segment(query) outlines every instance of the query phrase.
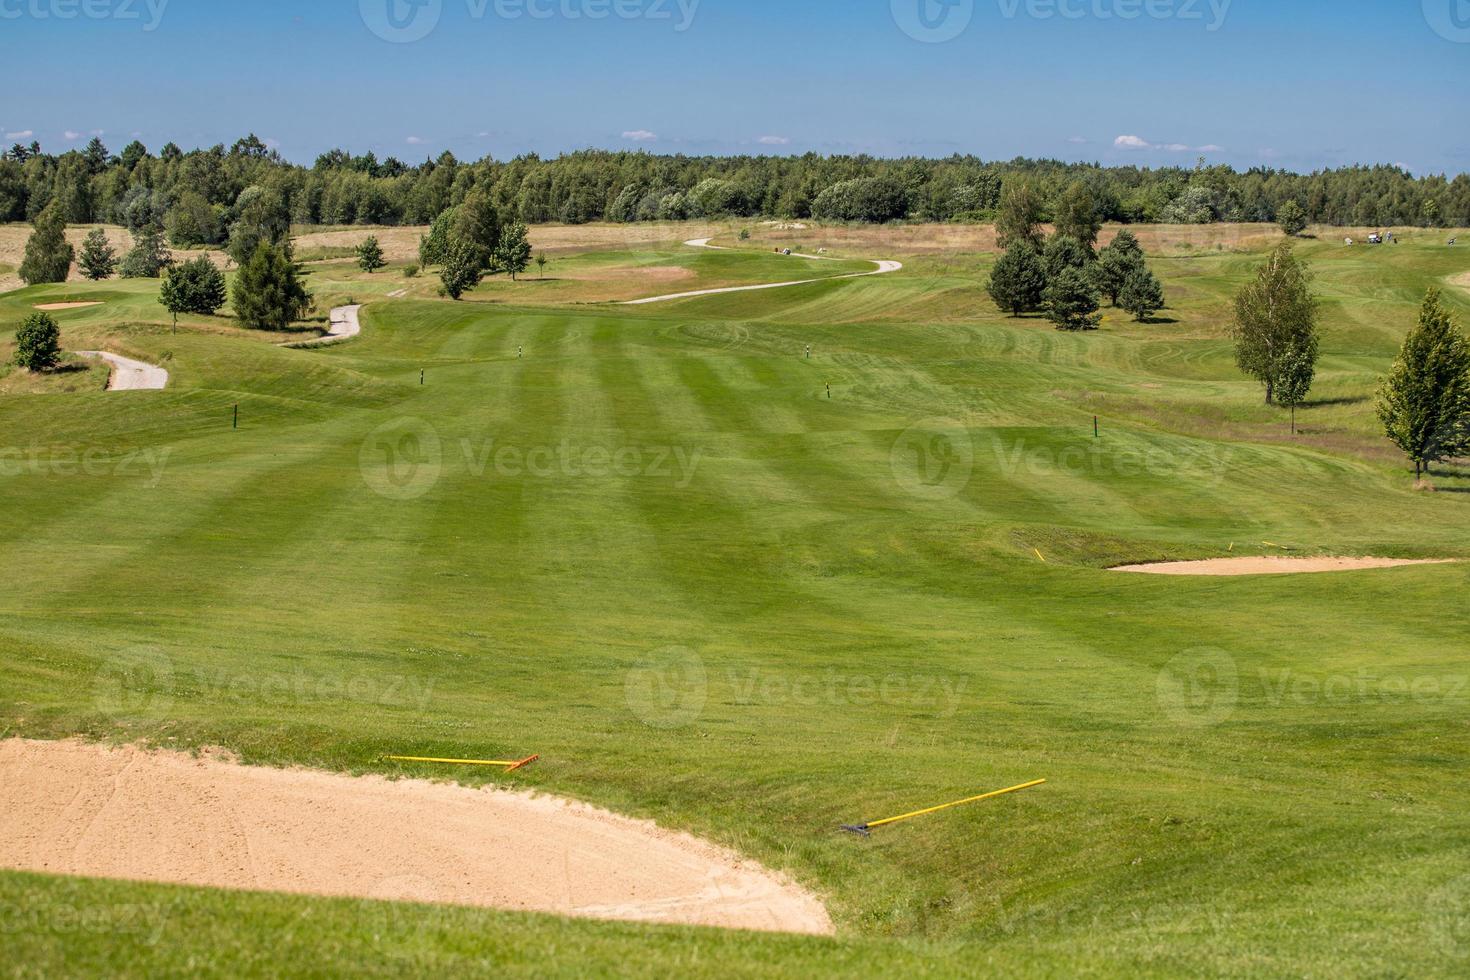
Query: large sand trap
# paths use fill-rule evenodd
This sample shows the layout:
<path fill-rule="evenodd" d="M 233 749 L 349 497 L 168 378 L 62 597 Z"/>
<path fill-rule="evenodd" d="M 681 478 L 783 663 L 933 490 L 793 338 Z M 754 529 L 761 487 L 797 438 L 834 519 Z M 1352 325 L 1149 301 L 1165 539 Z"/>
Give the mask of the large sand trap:
<path fill-rule="evenodd" d="M 1307 557 L 1238 557 L 1191 561 L 1122 566 L 1111 570 L 1121 572 L 1182 576 L 1239 576 L 1337 572 L 1418 565 L 1450 563 L 1454 560 L 1410 560 L 1381 558 Z"/>
<path fill-rule="evenodd" d="M 47 312 L 60 311 L 98 306 L 103 304 L 99 301 L 90 301 L 84 302 L 81 301 L 77 302 L 65 302 L 42 304 L 35 305 L 34 309 Z"/>
<path fill-rule="evenodd" d="M 0 867 L 56 874 L 155 881 L 238 889 L 419 901 L 554 913 L 573 916 L 819 934 L 832 933 L 831 921 L 817 898 L 749 861 L 691 837 L 574 802 L 494 789 L 478 790 L 447 784 L 239 766 L 218 759 L 70 742 L 12 740 L 0 742 Z"/>

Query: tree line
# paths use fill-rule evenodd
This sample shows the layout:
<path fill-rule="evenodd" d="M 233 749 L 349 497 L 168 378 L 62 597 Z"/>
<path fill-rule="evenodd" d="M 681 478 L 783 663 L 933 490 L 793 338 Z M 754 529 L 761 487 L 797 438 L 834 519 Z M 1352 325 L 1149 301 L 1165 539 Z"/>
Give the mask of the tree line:
<path fill-rule="evenodd" d="M 988 162 L 972 156 L 884 159 L 865 156 L 693 156 L 587 150 L 545 159 L 533 154 L 506 161 L 461 162 L 449 152 L 415 165 L 337 150 L 321 155 L 310 168 L 292 164 L 252 134 L 232 145 L 185 151 L 172 142 L 155 154 L 136 140 L 114 155 L 98 137 L 83 149 L 56 155 L 19 143 L 0 156 L 0 221 L 32 220 L 54 204 L 68 223 L 115 223 L 135 228 L 158 224 L 175 247 L 225 244 L 243 212 L 262 194 L 280 201 L 288 221 L 298 224 L 425 225 L 478 191 L 492 204 L 502 224 L 621 222 L 757 216 L 861 222 L 994 220 L 1007 187 L 1023 182 L 1033 189 L 1044 221 L 1054 220 L 1072 186 L 1086 187 L 1098 221 L 1129 223 L 1275 222 L 1300 213 L 1307 222 L 1330 225 L 1470 227 L 1470 175 L 1415 177 L 1397 166 L 1357 166 L 1299 174 L 1265 167 L 1239 171 L 1225 165 L 1152 168 L 1027 159 Z"/>

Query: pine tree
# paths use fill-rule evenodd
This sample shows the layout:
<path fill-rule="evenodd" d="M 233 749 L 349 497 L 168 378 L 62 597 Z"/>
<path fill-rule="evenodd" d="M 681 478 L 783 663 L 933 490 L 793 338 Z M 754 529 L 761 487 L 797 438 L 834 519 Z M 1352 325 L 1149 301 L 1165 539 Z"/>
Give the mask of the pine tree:
<path fill-rule="evenodd" d="M 1266 404 L 1275 404 L 1275 389 L 1283 374 L 1287 356 L 1291 351 L 1317 350 L 1317 305 L 1310 292 L 1310 276 L 1305 264 L 1294 256 L 1290 242 L 1283 242 L 1270 255 L 1252 282 L 1247 283 L 1237 295 L 1233 333 L 1236 343 L 1236 359 L 1240 370 L 1264 384 Z"/>
<path fill-rule="evenodd" d="M 111 246 L 102 228 L 95 228 L 86 238 L 78 259 L 79 270 L 89 279 L 96 281 L 105 280 L 114 274 L 118 264 L 115 250 Z"/>
<path fill-rule="evenodd" d="M 1056 277 L 1065 269 L 1084 270 L 1096 259 L 1092 250 L 1071 236 L 1057 234 L 1051 237 L 1047 242 L 1042 255 L 1043 264 L 1049 279 Z"/>
<path fill-rule="evenodd" d="M 1059 330 L 1077 331 L 1095 328 L 1101 320 L 1098 297 L 1082 272 L 1072 267 L 1065 267 L 1055 276 L 1050 278 L 1044 294 L 1046 314 Z"/>
<path fill-rule="evenodd" d="M 59 342 L 60 333 L 58 323 L 47 313 L 37 313 L 28 316 L 16 334 L 16 346 L 15 363 L 31 372 L 43 371 L 55 367 L 59 361 L 61 352 Z"/>
<path fill-rule="evenodd" d="M 370 274 L 382 268 L 387 264 L 378 240 L 375 236 L 370 236 L 358 247 L 357 252 L 359 266 L 366 272 Z"/>
<path fill-rule="evenodd" d="M 1116 304 L 1133 315 L 1136 321 L 1143 322 L 1158 310 L 1164 307 L 1165 301 L 1161 284 L 1155 275 L 1141 263 L 1130 272 L 1121 289 Z"/>
<path fill-rule="evenodd" d="M 1401 353 L 1379 391 L 1377 411 L 1389 438 L 1413 461 L 1417 479 L 1434 462 L 1470 455 L 1470 343 L 1458 329 L 1442 303 L 1439 290 L 1431 288 L 1423 304 L 1418 325 L 1406 338 Z"/>
<path fill-rule="evenodd" d="M 1003 253 L 994 266 L 987 289 L 998 307 L 1013 316 L 1036 311 L 1041 307 L 1046 281 L 1046 274 L 1040 257 L 1030 244 L 1015 244 Z"/>
<path fill-rule="evenodd" d="M 1119 302 L 1119 296 L 1129 276 L 1140 269 L 1146 269 L 1143 250 L 1132 233 L 1125 229 L 1119 232 L 1112 242 L 1098 253 L 1098 261 L 1089 266 L 1089 275 L 1095 287 L 1116 307 Z"/>
<path fill-rule="evenodd" d="M 260 242 L 255 252 L 236 274 L 232 295 L 234 311 L 242 322 L 255 329 L 281 331 L 307 314 L 312 304 L 312 294 L 305 288 L 303 268 L 295 262 L 290 242 L 276 245 Z"/>
<path fill-rule="evenodd" d="M 44 209 L 36 218 L 34 231 L 28 240 L 19 274 L 28 285 L 65 282 L 75 253 L 73 246 L 65 239 L 65 220 L 59 208 L 54 204 Z"/>

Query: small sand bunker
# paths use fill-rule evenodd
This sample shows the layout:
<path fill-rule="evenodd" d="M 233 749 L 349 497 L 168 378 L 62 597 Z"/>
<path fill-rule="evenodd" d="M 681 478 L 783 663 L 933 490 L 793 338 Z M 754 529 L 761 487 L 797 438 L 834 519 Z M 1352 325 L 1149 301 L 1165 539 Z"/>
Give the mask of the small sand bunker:
<path fill-rule="evenodd" d="M 135 748 L 12 739 L 0 743 L 0 867 L 48 873 L 331 896 L 388 899 L 554 913 L 572 916 L 828 935 L 833 925 L 819 900 L 757 864 L 686 835 L 570 801 L 515 792 L 425 782 L 239 766 L 225 761 Z"/>
<path fill-rule="evenodd" d="M 99 301 L 93 301 L 89 302 L 69 302 L 42 304 L 35 305 L 34 308 L 41 311 L 50 312 L 84 308 L 104 305 Z"/>
<path fill-rule="evenodd" d="M 1110 570 L 1120 572 L 1182 576 L 1235 576 L 1322 573 L 1450 563 L 1454 560 L 1414 560 L 1379 558 L 1313 557 L 1243 557 L 1122 566 Z"/>

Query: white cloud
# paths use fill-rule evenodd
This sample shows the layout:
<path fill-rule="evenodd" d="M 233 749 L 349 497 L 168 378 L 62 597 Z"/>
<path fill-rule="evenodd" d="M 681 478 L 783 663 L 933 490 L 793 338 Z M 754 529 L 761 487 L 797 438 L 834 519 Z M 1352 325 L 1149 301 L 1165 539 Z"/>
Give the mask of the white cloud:
<path fill-rule="evenodd" d="M 1120 135 L 1113 140 L 1115 148 L 1126 150 L 1156 150 L 1177 153 L 1188 152 L 1192 150 L 1199 152 L 1222 152 L 1224 148 L 1214 144 L 1194 147 L 1181 143 L 1165 143 L 1161 144 L 1149 142 L 1136 135 Z"/>
<path fill-rule="evenodd" d="M 637 130 L 625 131 L 621 134 L 623 139 L 635 142 L 654 142 L 658 140 L 657 134 L 645 129 L 639 129 Z"/>
<path fill-rule="evenodd" d="M 789 145 L 791 141 L 789 138 L 781 136 L 767 135 L 759 137 L 758 142 L 763 145 L 774 146 L 782 146 Z"/>
<path fill-rule="evenodd" d="M 406 140 L 407 144 L 416 146 L 424 144 L 425 140 L 423 138 L 416 136 L 409 136 Z"/>
<path fill-rule="evenodd" d="M 35 133 L 31 130 L 22 130 L 24 131 L 8 132 L 5 134 L 5 138 L 10 139 L 25 139 L 32 138 Z"/>
<path fill-rule="evenodd" d="M 1085 137 L 1075 136 L 1067 139 L 1068 144 L 1081 145 L 1091 142 Z"/>
<path fill-rule="evenodd" d="M 77 141 L 83 134 L 77 131 L 67 130 L 63 134 L 65 139 L 69 141 Z"/>

